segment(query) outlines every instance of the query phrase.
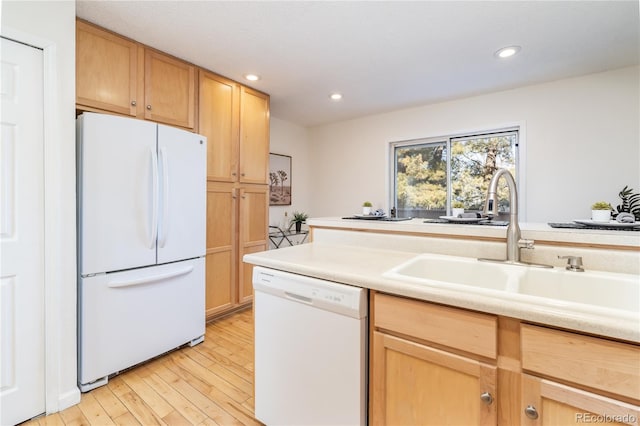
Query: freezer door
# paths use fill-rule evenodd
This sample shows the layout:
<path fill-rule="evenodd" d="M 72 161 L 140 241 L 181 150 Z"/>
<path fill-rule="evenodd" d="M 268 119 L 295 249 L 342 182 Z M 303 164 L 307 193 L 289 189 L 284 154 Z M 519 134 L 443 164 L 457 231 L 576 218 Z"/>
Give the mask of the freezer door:
<path fill-rule="evenodd" d="M 156 123 L 103 114 L 85 113 L 77 121 L 78 165 L 79 251 L 81 275 L 119 270 L 156 264 L 156 252 L 154 223 L 157 199 L 153 191 L 157 183 Z"/>
<path fill-rule="evenodd" d="M 160 182 L 159 201 L 158 250 L 158 264 L 196 257 L 204 256 L 206 248 L 206 176 L 207 142 L 206 137 L 168 126 L 158 125 L 158 157 Z"/>
<path fill-rule="evenodd" d="M 84 278 L 80 280 L 79 321 L 79 384 L 87 384 L 142 362 L 205 335 L 204 281 L 204 257 L 192 260 Z"/>

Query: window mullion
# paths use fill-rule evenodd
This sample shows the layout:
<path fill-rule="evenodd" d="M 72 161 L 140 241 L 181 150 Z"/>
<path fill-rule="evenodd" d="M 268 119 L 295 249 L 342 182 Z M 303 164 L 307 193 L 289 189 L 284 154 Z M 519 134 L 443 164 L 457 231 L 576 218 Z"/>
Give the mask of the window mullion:
<path fill-rule="evenodd" d="M 451 202 L 452 196 L 452 189 L 451 166 L 451 158 L 452 154 L 451 147 L 451 138 L 447 138 L 446 145 L 446 167 L 447 175 L 446 173 L 447 178 L 446 185 L 447 194 L 446 207 L 446 213 L 447 215 L 451 214 L 452 210 Z"/>

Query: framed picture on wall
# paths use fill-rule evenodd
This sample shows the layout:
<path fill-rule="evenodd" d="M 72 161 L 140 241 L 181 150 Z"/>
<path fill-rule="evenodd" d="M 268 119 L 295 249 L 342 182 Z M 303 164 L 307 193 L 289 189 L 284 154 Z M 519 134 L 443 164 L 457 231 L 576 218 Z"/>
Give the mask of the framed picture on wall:
<path fill-rule="evenodd" d="M 270 206 L 291 205 L 291 193 L 292 183 L 291 168 L 292 156 L 270 153 L 270 167 L 269 171 L 270 185 Z"/>

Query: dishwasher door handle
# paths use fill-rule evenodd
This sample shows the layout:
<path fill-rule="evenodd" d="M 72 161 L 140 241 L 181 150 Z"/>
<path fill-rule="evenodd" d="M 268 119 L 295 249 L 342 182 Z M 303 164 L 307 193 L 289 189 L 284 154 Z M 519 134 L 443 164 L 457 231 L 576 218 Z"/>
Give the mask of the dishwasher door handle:
<path fill-rule="evenodd" d="M 313 299 L 308 297 L 303 296 L 293 293 L 285 291 L 284 293 L 287 298 L 302 302 L 308 304 L 313 304 Z"/>

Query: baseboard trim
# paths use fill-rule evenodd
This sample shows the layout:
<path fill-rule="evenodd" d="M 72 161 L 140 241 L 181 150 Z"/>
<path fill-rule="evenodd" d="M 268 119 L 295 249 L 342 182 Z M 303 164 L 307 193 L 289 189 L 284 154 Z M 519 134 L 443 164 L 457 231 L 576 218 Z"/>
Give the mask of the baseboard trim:
<path fill-rule="evenodd" d="M 74 388 L 66 392 L 60 394 L 58 401 L 58 410 L 62 411 L 66 409 L 81 402 L 81 395 L 80 391 L 76 386 Z"/>

